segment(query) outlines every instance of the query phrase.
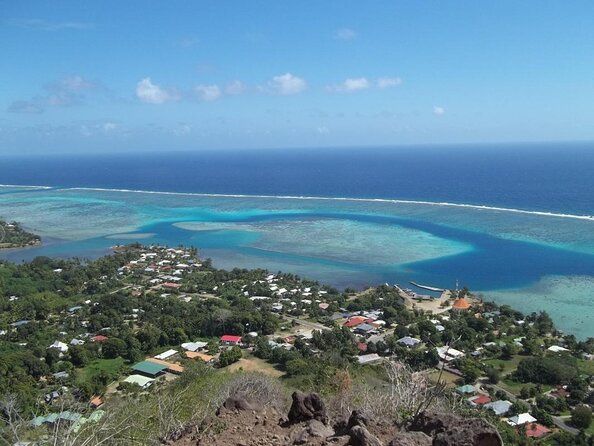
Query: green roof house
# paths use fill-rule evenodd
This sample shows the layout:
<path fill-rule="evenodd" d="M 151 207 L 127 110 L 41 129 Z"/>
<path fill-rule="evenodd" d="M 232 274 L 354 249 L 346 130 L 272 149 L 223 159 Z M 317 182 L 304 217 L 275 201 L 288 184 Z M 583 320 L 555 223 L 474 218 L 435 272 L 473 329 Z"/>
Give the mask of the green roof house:
<path fill-rule="evenodd" d="M 144 361 L 143 361 L 136 364 L 132 367 L 135 372 L 153 378 L 158 376 L 164 372 L 168 367 L 160 364 Z"/>

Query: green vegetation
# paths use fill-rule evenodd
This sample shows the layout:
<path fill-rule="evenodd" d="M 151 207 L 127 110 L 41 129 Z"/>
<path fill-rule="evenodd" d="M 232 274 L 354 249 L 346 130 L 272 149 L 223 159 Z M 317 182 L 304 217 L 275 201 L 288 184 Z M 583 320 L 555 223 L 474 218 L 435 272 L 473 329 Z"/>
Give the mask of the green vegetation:
<path fill-rule="evenodd" d="M 0 219 L 0 249 L 14 248 L 18 248 L 40 244 L 41 240 L 40 237 L 23 229 L 17 222 L 8 223 L 5 221 Z"/>
<path fill-rule="evenodd" d="M 578 424 L 587 425 L 583 407 L 594 404 L 592 384 L 593 361 L 585 358 L 594 353 L 594 340 L 580 341 L 557 332 L 546 313 L 522 314 L 508 307 L 482 302 L 472 311 L 434 315 L 406 306 L 395 288 L 384 285 L 352 295 L 291 274 L 272 274 L 264 270 L 216 270 L 208 260 L 200 260 L 195 249 L 131 246 L 95 261 L 59 260 L 40 257 L 21 265 L 0 261 L 0 401 L 18 401 L 19 416 L 29 421 L 36 415 L 52 413 L 67 402 L 78 404 L 87 415 L 91 396 L 102 395 L 114 420 L 144 409 L 149 419 L 133 423 L 125 434 L 139 442 L 167 434 L 167 422 L 149 428 L 150 421 L 162 416 L 154 406 L 158 398 L 175 400 L 180 392 L 201 392 L 213 401 L 197 403 L 195 394 L 179 397 L 183 407 L 169 408 L 178 422 L 192 419 L 194 411 L 210 410 L 229 383 L 244 375 L 243 366 L 279 377 L 275 385 L 283 389 L 315 390 L 328 398 L 345 398 L 362 405 L 375 401 L 395 403 L 380 393 L 388 386 L 399 396 L 415 379 L 419 389 L 439 389 L 439 397 L 458 402 L 449 389 L 467 383 L 488 391 L 492 400 L 513 399 L 498 387 L 517 395 L 511 413 L 530 412 L 541 424 L 552 425 L 552 416 L 572 413 Z M 146 384 L 123 382 L 134 364 L 170 349 L 175 350 L 172 361 L 180 370 L 161 372 Z M 180 353 L 182 343 L 202 341 L 218 372 Z M 383 410 L 402 423 L 424 404 L 417 400 L 414 407 Z M 242 347 L 220 347 L 219 337 L 223 335 L 241 336 Z M 523 444 L 518 432 L 505 426 L 501 429 L 509 444 Z M 397 388 L 398 374 L 408 378 L 405 387 Z M 465 407 L 474 415 L 492 417 L 487 412 Z M 362 354 L 371 356 L 372 364 L 363 365 Z M 440 370 L 440 361 L 447 362 L 447 370 Z M 449 352 L 458 356 L 441 359 Z"/>

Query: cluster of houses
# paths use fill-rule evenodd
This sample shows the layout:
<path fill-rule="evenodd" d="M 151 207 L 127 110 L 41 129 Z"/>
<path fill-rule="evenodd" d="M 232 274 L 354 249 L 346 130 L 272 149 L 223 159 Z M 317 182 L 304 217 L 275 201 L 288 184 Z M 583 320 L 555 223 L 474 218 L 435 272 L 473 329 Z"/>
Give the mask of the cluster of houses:
<path fill-rule="evenodd" d="M 529 413 L 523 413 L 507 417 L 513 405 L 512 401 L 504 400 L 500 400 L 492 401 L 488 394 L 478 392 L 476 386 L 467 384 L 456 388 L 456 392 L 467 400 L 472 406 L 492 411 L 496 416 L 500 417 L 511 426 L 518 429 L 518 431 L 523 431 L 527 437 L 534 438 L 540 438 L 552 432 L 549 428 L 541 424 Z"/>

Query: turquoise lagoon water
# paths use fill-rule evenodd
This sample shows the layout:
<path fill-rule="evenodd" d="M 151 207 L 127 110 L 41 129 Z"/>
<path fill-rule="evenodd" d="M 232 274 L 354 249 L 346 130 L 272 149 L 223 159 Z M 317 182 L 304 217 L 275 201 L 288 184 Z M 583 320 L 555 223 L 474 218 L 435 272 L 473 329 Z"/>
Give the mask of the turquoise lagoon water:
<path fill-rule="evenodd" d="M 9 187 L 0 189 L 0 216 L 19 221 L 42 236 L 44 246 L 1 253 L 2 257 L 15 261 L 30 259 L 38 255 L 94 257 L 104 254 L 115 244 L 132 242 L 194 245 L 219 267 L 259 267 L 296 273 L 340 287 L 361 287 L 382 283 L 406 283 L 411 280 L 441 287 L 453 287 L 456 280 L 485 296 L 527 312 L 547 309 L 561 328 L 580 337 L 594 336 L 594 236 L 594 221 L 586 216 L 540 211 L 525 213 L 510 209 L 457 206 L 435 203 L 376 200 L 203 195 L 187 193 L 155 193 L 63 188 L 34 190 Z"/>

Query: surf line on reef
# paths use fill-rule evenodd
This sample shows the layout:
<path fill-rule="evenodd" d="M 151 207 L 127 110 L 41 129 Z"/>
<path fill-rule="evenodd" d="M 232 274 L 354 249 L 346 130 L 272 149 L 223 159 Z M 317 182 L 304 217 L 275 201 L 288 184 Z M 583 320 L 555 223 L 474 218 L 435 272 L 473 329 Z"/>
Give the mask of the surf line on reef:
<path fill-rule="evenodd" d="M 56 188 L 55 191 L 87 191 L 121 193 L 154 194 L 163 195 L 221 198 L 270 199 L 287 200 L 304 200 L 335 201 L 392 204 L 402 204 L 469 209 L 488 211 L 512 213 L 545 217 L 562 218 L 590 221 L 594 222 L 594 216 L 553 212 L 547 211 L 537 211 L 522 209 L 495 206 L 435 201 L 398 199 L 378 198 L 350 197 L 307 196 L 293 195 L 240 194 L 184 192 L 159 191 L 128 189 L 104 188 L 81 187 L 71 187 L 67 188 Z"/>

